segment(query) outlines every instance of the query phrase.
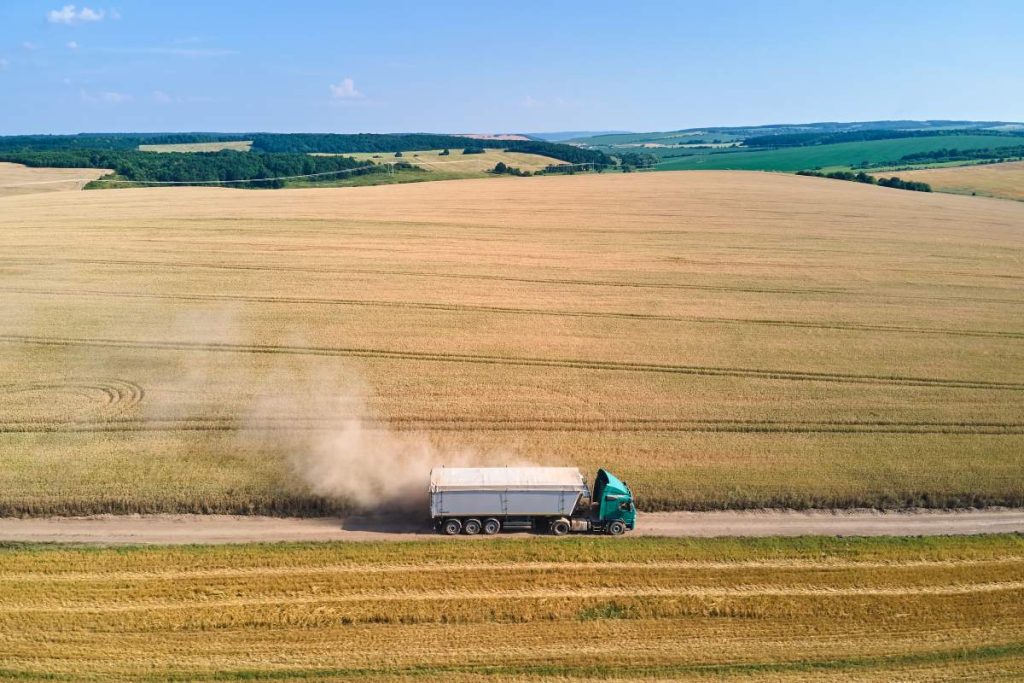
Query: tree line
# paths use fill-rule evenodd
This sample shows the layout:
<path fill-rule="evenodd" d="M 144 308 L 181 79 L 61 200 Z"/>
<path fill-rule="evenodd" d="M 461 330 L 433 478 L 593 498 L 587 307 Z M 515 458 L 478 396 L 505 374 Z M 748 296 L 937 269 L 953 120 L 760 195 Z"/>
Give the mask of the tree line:
<path fill-rule="evenodd" d="M 281 177 L 345 171 L 360 168 L 345 176 L 385 171 L 384 166 L 364 168 L 368 163 L 350 157 L 332 156 L 314 156 L 303 154 L 269 154 L 233 151 L 228 150 L 204 153 L 155 153 L 126 150 L 61 149 L 57 150 L 30 150 L 0 152 L 0 160 L 38 167 L 81 168 L 107 168 L 123 179 L 139 182 L 192 182 L 229 181 L 233 182 L 271 178 L 276 180 L 256 182 L 252 186 L 267 187 L 280 187 L 285 184 Z M 323 180 L 334 180 L 338 176 L 328 176 Z"/>
<path fill-rule="evenodd" d="M 865 129 L 865 130 L 834 132 L 809 132 L 754 136 L 743 139 L 743 146 L 750 147 L 776 148 L 814 146 L 852 142 L 863 142 L 879 140 L 967 135 L 986 135 L 994 137 L 1020 137 L 1019 133 L 999 131 L 968 129 L 926 130 Z"/>
<path fill-rule="evenodd" d="M 104 134 L 38 135 L 0 136 L 0 151 L 33 150 L 92 149 L 111 150 L 136 150 L 140 145 L 183 144 L 242 141 L 251 139 L 251 135 L 239 134 L 205 133 L 156 133 L 152 134 L 118 133 Z"/>
<path fill-rule="evenodd" d="M 584 149 L 570 145 L 530 140 L 497 140 L 435 134 L 271 134 L 260 133 L 251 136 L 254 151 L 269 153 L 363 153 L 372 152 L 391 153 L 457 147 L 469 149 L 503 149 L 509 151 L 539 154 L 570 163 L 588 163 L 612 165 L 613 160 L 601 151 Z"/>
<path fill-rule="evenodd" d="M 244 134 L 183 133 L 179 134 L 99 134 L 14 136 L 0 137 L 0 160 L 36 167 L 87 168 L 109 168 L 121 179 L 139 182 L 174 182 L 178 183 L 224 181 L 232 182 L 343 171 L 369 164 L 344 156 L 312 156 L 310 152 L 342 154 L 349 152 L 392 152 L 397 156 L 408 151 L 464 145 L 466 154 L 491 148 L 545 155 L 568 164 L 593 164 L 597 170 L 613 165 L 614 161 L 602 152 L 562 144 L 536 141 L 481 140 L 465 137 L 428 134 L 389 135 L 293 134 Z M 181 144 L 252 139 L 252 151 L 184 152 L 164 153 L 142 152 L 136 148 L 144 144 Z M 271 180 L 254 183 L 258 187 L 280 187 L 285 183 Z M 384 168 L 366 168 L 353 174 L 381 172 Z M 566 172 L 552 167 L 551 172 Z"/>
<path fill-rule="evenodd" d="M 931 151 L 914 153 L 902 156 L 899 161 L 907 163 L 958 161 L 977 160 L 989 160 L 1000 161 L 1024 157 L 1024 145 L 1004 147 L 969 149 L 945 148 Z"/>
<path fill-rule="evenodd" d="M 797 171 L 796 175 L 827 178 L 870 184 L 897 189 L 926 192 L 932 192 L 932 187 L 928 183 L 913 181 L 906 181 L 897 177 L 883 178 L 876 178 L 864 172 L 839 171 L 826 173 L 808 170 Z"/>

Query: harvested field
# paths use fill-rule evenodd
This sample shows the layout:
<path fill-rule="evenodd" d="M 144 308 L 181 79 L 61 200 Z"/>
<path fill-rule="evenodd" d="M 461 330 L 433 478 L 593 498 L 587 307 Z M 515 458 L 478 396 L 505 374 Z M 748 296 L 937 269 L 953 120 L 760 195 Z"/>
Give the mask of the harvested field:
<path fill-rule="evenodd" d="M 87 183 L 111 172 L 106 169 L 84 168 L 31 168 L 20 164 L 0 162 L 0 198 L 16 195 L 75 190 L 81 190 Z"/>
<path fill-rule="evenodd" d="M 225 150 L 247 152 L 252 148 L 253 141 L 224 141 L 222 142 L 187 143 L 175 144 L 161 144 L 139 145 L 139 151 L 144 151 L 165 153 L 172 152 L 215 152 Z"/>
<path fill-rule="evenodd" d="M 449 149 L 449 155 L 439 156 L 442 150 L 404 151 L 402 158 L 397 158 L 391 153 L 355 153 L 339 155 L 382 163 L 390 161 L 401 161 L 413 164 L 429 171 L 461 173 L 476 176 L 491 170 L 499 162 L 503 162 L 508 166 L 531 172 L 541 170 L 550 165 L 565 165 L 564 161 L 536 154 L 506 151 L 498 149 L 485 149 L 485 153 L 465 155 L 461 149 Z"/>
<path fill-rule="evenodd" d="M 903 179 L 929 183 L 935 191 L 969 195 L 974 194 L 982 196 L 1024 201 L 1024 161 L 964 166 L 956 166 L 893 172 L 889 175 L 896 175 Z"/>
<path fill-rule="evenodd" d="M 469 451 L 491 454 L 489 462 L 521 461 L 609 468 L 632 483 L 642 508 L 1024 505 L 1024 316 L 1024 205 L 771 174 L 695 172 L 483 180 L 382 187 L 261 192 L 198 188 L 142 189 L 5 198 L 0 205 L 0 359 L 0 513 L 199 512 L 301 514 L 343 509 L 349 501 L 311 493 L 289 457 L 331 441 L 355 419 L 371 440 L 430 445 L 439 460 L 456 460 Z"/>
<path fill-rule="evenodd" d="M 489 543 L 297 544 L 128 549 L 85 549 L 66 546 L 12 546 L 0 550 L 0 668 L 8 678 L 58 680 L 394 680 L 418 677 L 430 680 L 749 680 L 752 675 L 776 681 L 1011 680 L 1024 666 L 1024 544 L 1018 535 L 973 538 L 729 540 L 603 539 L 505 539 Z"/>

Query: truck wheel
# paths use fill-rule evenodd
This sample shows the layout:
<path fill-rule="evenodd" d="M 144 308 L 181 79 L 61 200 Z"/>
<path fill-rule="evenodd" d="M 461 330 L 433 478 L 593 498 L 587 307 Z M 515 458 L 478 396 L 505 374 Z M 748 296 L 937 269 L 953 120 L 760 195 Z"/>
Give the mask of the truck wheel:
<path fill-rule="evenodd" d="M 463 526 L 463 531 L 468 535 L 474 535 L 478 534 L 481 530 L 482 526 L 480 520 L 474 518 L 466 520 Z"/>
<path fill-rule="evenodd" d="M 483 533 L 486 535 L 492 535 L 496 534 L 500 531 L 501 525 L 500 520 L 493 518 L 489 518 L 484 521 L 483 526 Z"/>
<path fill-rule="evenodd" d="M 462 523 L 457 519 L 449 519 L 444 522 L 442 529 L 446 535 L 454 536 L 459 534 L 462 529 Z"/>
<path fill-rule="evenodd" d="M 607 529 L 607 533 L 611 535 L 622 535 L 626 531 L 626 527 L 625 523 L 620 520 L 614 520 L 608 524 Z"/>
<path fill-rule="evenodd" d="M 558 519 L 551 523 L 550 529 L 552 534 L 556 536 L 563 536 L 569 533 L 570 529 L 570 525 L 568 521 L 564 519 Z"/>

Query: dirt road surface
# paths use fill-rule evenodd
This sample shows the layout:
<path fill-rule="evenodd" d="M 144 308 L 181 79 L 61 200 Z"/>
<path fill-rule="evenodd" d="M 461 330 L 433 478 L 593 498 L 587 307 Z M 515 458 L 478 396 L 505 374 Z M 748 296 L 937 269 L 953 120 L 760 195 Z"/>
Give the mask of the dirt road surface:
<path fill-rule="evenodd" d="M 88 517 L 0 518 L 0 541 L 85 543 L 104 544 L 200 544 L 297 541 L 401 541 L 446 538 L 435 534 L 426 522 L 390 517 L 304 518 L 280 518 L 253 516 L 156 515 L 126 516 L 105 515 Z M 731 536 L 745 537 L 816 535 L 827 536 L 940 535 L 1024 532 L 1024 509 L 985 509 L 987 510 L 883 512 L 870 510 L 826 511 L 799 511 L 777 510 L 652 513 L 641 515 L 634 536 L 699 537 Z"/>

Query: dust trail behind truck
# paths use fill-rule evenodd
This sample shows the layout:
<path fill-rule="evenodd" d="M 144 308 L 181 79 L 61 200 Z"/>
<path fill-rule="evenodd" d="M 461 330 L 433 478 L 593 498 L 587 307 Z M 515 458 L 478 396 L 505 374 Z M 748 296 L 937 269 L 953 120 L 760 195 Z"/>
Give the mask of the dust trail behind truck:
<path fill-rule="evenodd" d="M 592 492 L 578 469 L 569 467 L 442 468 L 431 470 L 429 493 L 431 517 L 436 530 L 449 535 L 495 534 L 502 530 L 523 530 L 548 531 L 559 536 L 572 532 L 602 532 L 618 536 L 635 526 L 636 511 L 632 492 L 626 484 L 605 470 L 599 469 Z"/>

